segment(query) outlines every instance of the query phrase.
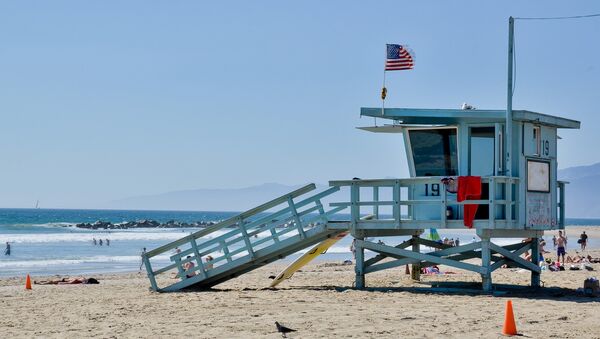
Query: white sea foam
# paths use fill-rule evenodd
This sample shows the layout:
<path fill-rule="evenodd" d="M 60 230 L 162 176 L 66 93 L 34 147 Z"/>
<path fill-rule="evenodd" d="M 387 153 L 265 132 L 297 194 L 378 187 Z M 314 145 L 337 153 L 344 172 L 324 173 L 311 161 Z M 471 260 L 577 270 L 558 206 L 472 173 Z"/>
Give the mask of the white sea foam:
<path fill-rule="evenodd" d="M 55 233 L 0 233 L 0 244 L 7 242 L 16 243 L 45 243 L 68 242 L 90 242 L 93 238 L 100 239 L 104 239 L 108 238 L 112 241 L 174 241 L 190 234 L 189 232 L 178 230 L 171 230 L 169 231 L 149 229 L 142 230 L 138 229 L 134 230 L 102 231 L 73 232 Z M 220 236 L 227 231 L 217 231 L 202 239 L 210 239 Z"/>

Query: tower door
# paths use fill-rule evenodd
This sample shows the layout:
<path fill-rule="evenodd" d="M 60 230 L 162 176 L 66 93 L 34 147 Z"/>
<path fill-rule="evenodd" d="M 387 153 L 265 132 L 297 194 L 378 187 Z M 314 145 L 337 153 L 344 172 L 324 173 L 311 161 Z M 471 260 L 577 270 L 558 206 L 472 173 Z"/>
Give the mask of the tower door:
<path fill-rule="evenodd" d="M 473 176 L 480 176 L 484 177 L 496 175 L 496 156 L 495 141 L 496 135 L 494 126 L 485 126 L 483 127 L 471 127 L 469 144 L 470 148 L 469 155 L 469 174 Z"/>
<path fill-rule="evenodd" d="M 469 175 L 485 177 L 494 176 L 496 172 L 496 158 L 497 154 L 495 146 L 496 142 L 495 126 L 479 126 L 475 127 L 470 127 L 469 134 Z M 489 210 L 486 205 L 480 205 L 475 216 L 476 219 L 485 219 L 489 218 Z M 489 183 L 482 184 L 481 199 L 489 199 Z"/>

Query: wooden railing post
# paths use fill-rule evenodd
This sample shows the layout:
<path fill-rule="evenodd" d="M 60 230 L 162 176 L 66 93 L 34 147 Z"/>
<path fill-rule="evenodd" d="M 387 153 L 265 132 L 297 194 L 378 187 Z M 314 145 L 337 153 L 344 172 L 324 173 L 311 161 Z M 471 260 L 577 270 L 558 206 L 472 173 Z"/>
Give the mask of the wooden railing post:
<path fill-rule="evenodd" d="M 205 278 L 207 277 L 206 271 L 204 265 L 202 261 L 202 257 L 201 257 L 195 240 L 192 236 L 190 240 L 190 241 L 192 249 L 193 249 L 198 267 L 202 277 Z"/>
<path fill-rule="evenodd" d="M 488 193 L 489 197 L 488 201 L 489 217 L 488 215 L 489 220 L 488 223 L 489 223 L 488 227 L 494 228 L 495 226 L 495 204 L 496 184 L 495 179 L 492 177 L 489 178 L 488 189 Z"/>
<path fill-rule="evenodd" d="M 350 189 L 351 213 L 351 219 L 352 235 L 356 235 L 357 226 L 360 216 L 360 208 L 359 204 L 360 196 L 360 188 L 356 182 L 352 182 Z"/>
<path fill-rule="evenodd" d="M 176 256 L 175 261 L 179 275 L 180 279 L 184 280 L 186 277 L 185 271 L 181 263 L 181 258 L 180 256 Z"/>
<path fill-rule="evenodd" d="M 301 239 L 307 238 L 303 228 L 303 225 L 299 216 L 296 208 L 292 198 L 290 196 L 288 199 L 288 203 L 299 233 Z"/>
<path fill-rule="evenodd" d="M 393 206 L 393 217 L 397 224 L 396 227 L 400 229 L 401 217 L 401 213 L 400 204 L 401 196 L 400 181 L 396 180 L 393 187 L 393 198 L 392 198 L 394 203 Z"/>
<path fill-rule="evenodd" d="M 315 201 L 315 203 L 318 209 L 320 217 L 320 220 L 324 223 L 326 223 L 328 221 L 326 216 L 324 208 L 320 200 L 321 199 L 319 199 Z"/>
<path fill-rule="evenodd" d="M 230 255 L 229 250 L 224 240 L 223 240 L 218 243 L 220 244 L 224 255 L 225 255 L 227 262 L 231 262 L 232 260 L 231 256 Z"/>
<path fill-rule="evenodd" d="M 375 203 L 379 202 L 379 186 L 374 186 L 373 189 L 373 200 Z M 379 206 L 378 204 L 374 204 L 373 207 L 373 211 L 374 219 L 379 219 Z"/>
<path fill-rule="evenodd" d="M 565 185 L 563 182 L 559 182 L 558 186 L 560 190 L 559 195 L 560 202 L 559 209 L 560 213 L 559 218 L 559 229 L 564 229 L 565 225 Z"/>
<path fill-rule="evenodd" d="M 147 275 L 150 281 L 152 289 L 155 291 L 158 291 L 158 287 L 157 284 L 156 279 L 153 272 L 149 258 L 145 255 L 142 255 L 142 259 L 147 272 Z"/>
<path fill-rule="evenodd" d="M 247 250 L 248 253 L 253 260 L 255 257 L 254 251 L 253 251 L 251 242 L 244 224 L 244 220 L 241 216 L 238 219 L 238 226 L 242 234 Z"/>

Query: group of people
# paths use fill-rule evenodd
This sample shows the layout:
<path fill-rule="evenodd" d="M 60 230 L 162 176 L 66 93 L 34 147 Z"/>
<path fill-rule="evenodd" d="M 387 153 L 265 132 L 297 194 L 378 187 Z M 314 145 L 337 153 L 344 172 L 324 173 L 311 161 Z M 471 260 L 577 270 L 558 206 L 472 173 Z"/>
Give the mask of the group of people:
<path fill-rule="evenodd" d="M 451 246 L 460 246 L 460 241 L 458 237 L 455 239 L 453 238 L 449 239 L 446 237 L 445 237 L 442 242 L 443 244 Z"/>
<path fill-rule="evenodd" d="M 583 265 L 593 263 L 600 263 L 600 258 L 594 258 L 590 255 L 585 256 L 583 253 L 581 255 L 577 250 L 575 255 L 567 255 L 566 246 L 567 248 L 568 239 L 565 232 L 564 234 L 562 230 L 559 229 L 558 236 L 553 236 L 552 240 L 553 242 L 553 246 L 556 251 L 557 257 L 556 265 L 559 266 L 560 262 L 564 266 L 565 263 L 570 264 L 581 264 Z M 582 251 L 586 249 L 588 242 L 588 236 L 584 230 L 579 237 L 577 243 L 579 244 Z M 579 266 L 571 265 L 571 269 L 578 269 Z M 592 270 L 591 266 L 586 265 L 585 268 Z M 549 259 L 546 261 L 551 262 L 551 260 Z M 542 246 L 540 252 L 543 248 Z"/>
<path fill-rule="evenodd" d="M 92 241 L 94 246 L 99 245 L 99 246 L 103 246 L 103 243 L 106 243 L 106 246 L 110 246 L 110 239 L 106 238 L 104 242 L 103 239 L 99 239 L 93 238 L 93 240 Z"/>
<path fill-rule="evenodd" d="M 183 266 L 183 267 L 186 272 L 186 278 L 190 278 L 196 275 L 196 273 L 194 269 L 195 265 L 193 261 L 189 259 L 193 258 L 191 256 L 187 256 L 186 258 L 188 261 Z M 203 267 L 208 270 L 213 268 L 213 262 L 214 258 L 212 256 L 208 255 L 205 259 L 206 263 Z"/>
<path fill-rule="evenodd" d="M 565 233 L 564 235 L 562 231 L 563 230 L 559 230 L 558 237 L 554 236 L 552 237 L 554 247 L 557 252 L 557 262 L 562 258 L 562 263 L 565 264 L 565 257 L 567 253 L 566 248 L 568 240 Z M 588 236 L 584 230 L 577 241 L 582 251 L 586 249 L 588 241 Z M 572 257 L 567 255 L 567 263 L 571 262 L 576 263 L 581 262 L 575 260 L 583 260 L 587 257 L 576 255 Z"/>
<path fill-rule="evenodd" d="M 186 278 L 190 278 L 196 275 L 195 266 L 196 266 L 191 256 L 187 255 L 185 259 L 187 261 L 182 265 L 186 274 Z M 206 263 L 204 266 L 205 269 L 208 270 L 213 268 L 213 264 L 214 258 L 209 254 L 205 259 Z M 144 264 L 144 258 L 143 258 L 147 251 L 144 246 L 141 253 L 142 260 L 139 268 L 140 272 Z M 179 254 L 182 252 L 180 248 L 176 246 L 175 250 L 175 254 Z M 175 279 L 178 275 L 173 275 Z"/>

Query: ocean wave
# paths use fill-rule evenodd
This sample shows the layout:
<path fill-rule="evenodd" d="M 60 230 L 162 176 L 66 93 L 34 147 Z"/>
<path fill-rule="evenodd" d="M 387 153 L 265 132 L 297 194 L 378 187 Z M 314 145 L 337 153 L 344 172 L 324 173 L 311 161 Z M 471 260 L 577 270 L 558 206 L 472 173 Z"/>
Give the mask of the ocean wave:
<path fill-rule="evenodd" d="M 127 231 L 97 232 L 41 233 L 0 233 L 0 245 L 6 242 L 17 243 L 45 243 L 68 242 L 91 242 L 93 238 L 100 239 L 109 239 L 112 241 L 173 241 L 189 235 L 189 232 L 173 231 L 168 232 L 162 231 L 144 231 L 137 230 L 133 231 Z M 226 232 L 218 231 L 202 239 L 211 239 L 220 236 Z"/>
<path fill-rule="evenodd" d="M 75 228 L 76 223 L 66 222 L 50 222 L 46 223 L 23 223 L 7 224 L 8 226 L 23 227 L 34 227 L 53 228 L 71 228 L 69 227 Z"/>

